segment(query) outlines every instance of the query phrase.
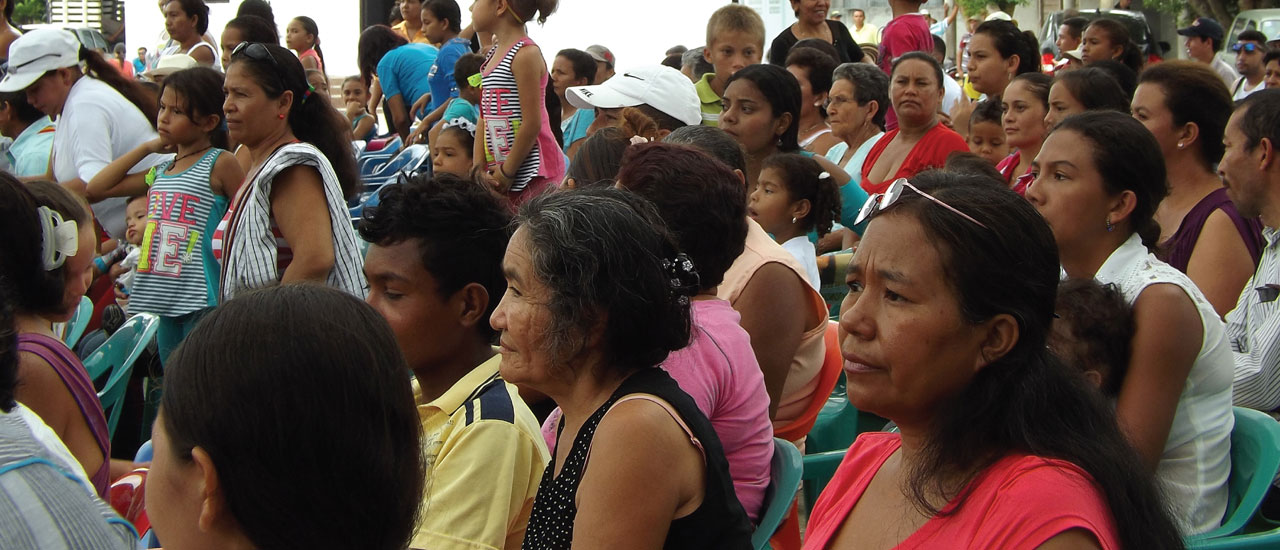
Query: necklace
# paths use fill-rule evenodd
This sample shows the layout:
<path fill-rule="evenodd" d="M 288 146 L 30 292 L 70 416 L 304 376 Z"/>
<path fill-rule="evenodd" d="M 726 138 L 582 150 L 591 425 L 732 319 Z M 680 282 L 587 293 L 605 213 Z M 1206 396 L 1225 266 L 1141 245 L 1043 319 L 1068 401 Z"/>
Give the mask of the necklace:
<path fill-rule="evenodd" d="M 213 147 L 210 145 L 195 151 L 176 157 L 172 162 L 171 166 L 176 166 L 178 162 L 184 159 L 192 156 L 199 153 L 203 153 Z"/>
<path fill-rule="evenodd" d="M 809 126 L 799 133 L 800 135 L 805 136 L 809 136 L 815 130 L 821 127 L 826 122 L 821 120 Z"/>

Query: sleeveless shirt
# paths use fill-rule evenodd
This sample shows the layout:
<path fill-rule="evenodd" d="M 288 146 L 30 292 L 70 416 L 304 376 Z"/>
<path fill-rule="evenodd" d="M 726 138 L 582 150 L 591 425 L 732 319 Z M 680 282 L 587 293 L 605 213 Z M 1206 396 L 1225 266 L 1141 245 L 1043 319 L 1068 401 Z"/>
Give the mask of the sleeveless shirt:
<path fill-rule="evenodd" d="M 40 334 L 23 333 L 18 336 L 18 348 L 20 352 L 32 353 L 48 363 L 59 376 L 77 404 L 103 455 L 103 464 L 89 477 L 99 496 L 105 496 L 109 481 L 110 451 L 110 439 L 108 435 L 107 422 L 101 403 L 85 368 L 76 356 L 59 340 Z"/>
<path fill-rule="evenodd" d="M 530 550 L 568 549 L 572 545 L 574 522 L 577 512 L 576 495 L 597 426 L 612 406 L 625 396 L 636 394 L 649 394 L 666 401 L 702 448 L 706 469 L 703 502 L 693 513 L 671 522 L 664 545 L 665 549 L 749 548 L 752 528 L 742 507 L 737 499 L 721 445 L 710 423 L 701 413 L 693 401 L 664 370 L 655 367 L 640 370 L 626 379 L 583 425 L 576 436 L 559 476 L 555 475 L 555 453 L 542 476 L 521 549 Z"/>
<path fill-rule="evenodd" d="M 483 66 L 480 110 L 484 125 L 482 138 L 485 144 L 486 168 L 496 170 L 505 161 L 515 143 L 515 138 L 524 118 L 521 108 L 520 95 L 512 67 L 515 56 L 522 47 L 535 44 L 530 38 L 524 37 L 513 44 L 494 65 L 490 67 L 490 61 L 498 54 L 496 46 L 487 53 Z M 556 182 L 564 177 L 564 157 L 550 129 L 550 119 L 543 104 L 540 129 L 534 145 L 515 173 L 509 193 L 516 194 L 530 187 L 530 191 L 542 191 L 531 187 L 544 186 L 547 181 Z M 543 72 L 537 98 L 544 98 L 548 75 Z M 524 93 L 534 93 L 531 89 Z"/>
<path fill-rule="evenodd" d="M 1225 188 L 1219 188 L 1202 198 L 1184 217 L 1175 233 L 1167 240 L 1160 244 L 1157 257 L 1185 274 L 1191 256 L 1208 217 L 1216 210 L 1222 210 L 1229 218 L 1240 235 L 1256 268 L 1260 259 L 1262 246 L 1261 223 L 1257 218 L 1247 219 L 1241 217 L 1233 203 L 1228 196 Z"/>
<path fill-rule="evenodd" d="M 214 165 L 224 150 L 211 148 L 187 170 L 170 174 L 173 160 L 156 168 L 155 179 L 148 195 L 148 214 L 143 236 L 142 255 L 139 260 L 129 307 L 129 314 L 144 312 L 167 317 L 178 317 L 209 306 L 205 266 L 206 260 L 203 243 L 207 240 L 206 227 L 215 204 L 215 195 L 210 184 Z"/>

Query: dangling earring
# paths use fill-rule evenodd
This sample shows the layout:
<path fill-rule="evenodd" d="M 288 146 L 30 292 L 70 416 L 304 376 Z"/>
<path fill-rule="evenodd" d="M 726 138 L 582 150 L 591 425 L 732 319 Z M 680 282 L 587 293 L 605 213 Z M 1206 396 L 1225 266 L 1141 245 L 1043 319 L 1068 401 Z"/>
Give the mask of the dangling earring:
<path fill-rule="evenodd" d="M 1108 217 L 1105 222 L 1106 226 L 1106 231 L 1111 232 L 1113 231 L 1114 227 L 1109 217 Z"/>

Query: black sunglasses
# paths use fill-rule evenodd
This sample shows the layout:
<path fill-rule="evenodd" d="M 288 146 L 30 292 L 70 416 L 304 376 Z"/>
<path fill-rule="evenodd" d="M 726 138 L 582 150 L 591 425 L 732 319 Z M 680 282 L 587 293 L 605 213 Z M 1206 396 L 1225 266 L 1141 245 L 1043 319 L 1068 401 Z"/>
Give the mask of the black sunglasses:
<path fill-rule="evenodd" d="M 285 84 L 283 72 L 277 61 L 265 44 L 253 42 L 242 42 L 233 49 L 231 56 L 233 59 L 241 55 L 257 61 L 268 61 L 274 68 L 273 72 L 276 76 L 281 90 L 286 90 L 291 89 Z"/>

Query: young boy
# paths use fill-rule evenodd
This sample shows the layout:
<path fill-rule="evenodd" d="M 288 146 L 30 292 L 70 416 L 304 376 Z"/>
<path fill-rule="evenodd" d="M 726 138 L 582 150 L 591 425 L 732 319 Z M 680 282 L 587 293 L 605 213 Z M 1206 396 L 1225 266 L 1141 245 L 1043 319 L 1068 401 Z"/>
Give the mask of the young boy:
<path fill-rule="evenodd" d="M 970 117 L 967 141 L 971 152 L 990 162 L 993 167 L 1005 159 L 1010 153 L 1010 148 L 1006 141 L 1006 136 L 1003 130 L 1001 120 L 1002 115 L 1001 106 L 998 102 L 987 100 L 979 103 Z"/>
<path fill-rule="evenodd" d="M 714 72 L 705 74 L 696 84 L 696 89 L 701 105 L 703 124 L 718 127 L 719 117 L 723 109 L 723 96 L 727 87 L 727 81 L 734 73 L 746 66 L 760 63 L 763 55 L 765 32 L 763 20 L 753 9 L 738 4 L 729 4 L 715 11 L 708 21 L 704 58 L 714 67 Z"/>
<path fill-rule="evenodd" d="M 454 78 L 458 88 L 459 95 L 441 105 L 426 116 L 409 137 L 406 143 L 418 143 L 424 134 L 429 142 L 433 142 L 444 122 L 460 118 L 464 118 L 473 124 L 477 123 L 481 89 L 479 75 L 484 58 L 478 54 L 470 53 L 460 57 L 454 66 Z"/>
<path fill-rule="evenodd" d="M 383 187 L 380 206 L 366 213 L 358 230 L 371 245 L 363 268 L 369 282 L 368 303 L 386 318 L 421 391 L 416 399 L 423 428 L 423 446 L 428 467 L 423 519 L 418 526 L 410 548 L 519 548 L 549 453 L 536 420 L 514 386 L 499 377 L 501 358 L 492 344 L 497 340 L 488 320 L 507 288 L 501 265 L 511 230 L 507 203 L 481 187 L 452 175 L 414 178 L 403 184 Z"/>

